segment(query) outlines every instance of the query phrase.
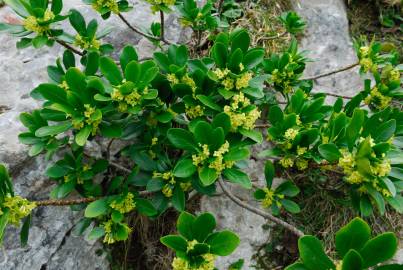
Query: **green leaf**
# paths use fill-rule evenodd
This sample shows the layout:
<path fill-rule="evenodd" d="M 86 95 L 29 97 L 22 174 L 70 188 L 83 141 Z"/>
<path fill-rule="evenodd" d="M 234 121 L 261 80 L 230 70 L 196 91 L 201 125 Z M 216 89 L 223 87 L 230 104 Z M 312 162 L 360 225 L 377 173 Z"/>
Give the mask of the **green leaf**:
<path fill-rule="evenodd" d="M 109 124 L 102 123 L 100 126 L 100 131 L 102 135 L 103 136 L 107 138 L 118 138 L 122 136 L 123 131 L 120 125 L 118 124 Z"/>
<path fill-rule="evenodd" d="M 197 149 L 197 145 L 192 134 L 190 132 L 183 129 L 177 128 L 172 128 L 168 130 L 167 135 L 168 138 L 171 143 L 177 148 L 187 150 L 193 152 Z"/>
<path fill-rule="evenodd" d="M 186 252 L 187 250 L 187 241 L 182 236 L 176 235 L 168 235 L 160 238 L 161 243 L 170 248 L 176 251 Z"/>
<path fill-rule="evenodd" d="M 185 207 L 185 196 L 184 192 L 181 187 L 177 186 L 174 190 L 173 195 L 171 199 L 172 204 L 176 210 L 180 211 L 184 211 Z"/>
<path fill-rule="evenodd" d="M 75 137 L 75 142 L 80 146 L 84 146 L 92 130 L 92 127 L 87 125 L 78 132 Z"/>
<path fill-rule="evenodd" d="M 250 151 L 246 148 L 239 148 L 235 147 L 237 148 L 231 148 L 229 151 L 229 152 L 224 155 L 224 161 L 236 161 L 243 160 L 248 158 L 250 154 Z"/>
<path fill-rule="evenodd" d="M 227 168 L 229 169 L 226 169 L 222 172 L 225 178 L 226 179 L 231 182 L 235 183 L 240 184 L 243 188 L 250 189 L 252 188 L 252 184 L 250 179 L 248 175 L 245 173 L 237 169 L 231 168 Z"/>
<path fill-rule="evenodd" d="M 276 193 L 282 194 L 286 196 L 293 197 L 295 197 L 300 192 L 299 188 L 290 181 L 288 181 L 281 183 L 276 189 Z"/>
<path fill-rule="evenodd" d="M 232 38 L 231 43 L 231 51 L 233 52 L 238 48 L 239 48 L 245 53 L 247 52 L 250 44 L 250 39 L 249 34 L 245 31 L 247 30 L 240 30 L 238 34 L 237 32 Z"/>
<path fill-rule="evenodd" d="M 20 233 L 20 239 L 21 245 L 22 247 L 26 246 L 26 245 L 28 241 L 29 232 L 32 216 L 32 214 L 29 214 L 28 216 L 24 218 L 24 220 Z"/>
<path fill-rule="evenodd" d="M 71 9 L 70 12 L 69 19 L 70 23 L 73 27 L 80 35 L 85 36 L 86 36 L 86 23 L 81 13 L 74 9 Z"/>
<path fill-rule="evenodd" d="M 221 111 L 222 109 L 219 105 L 214 102 L 210 97 L 203 95 L 197 95 L 197 99 L 206 106 L 212 109 L 217 111 Z"/>
<path fill-rule="evenodd" d="M 173 170 L 173 173 L 175 177 L 184 178 L 189 177 L 195 173 L 197 168 L 193 164 L 192 160 L 190 159 L 182 159 L 176 164 Z"/>
<path fill-rule="evenodd" d="M 203 186 L 208 186 L 214 183 L 216 180 L 218 176 L 218 175 L 215 169 L 209 168 L 208 166 L 204 166 L 200 171 L 199 169 L 199 176 L 201 183 L 202 181 Z"/>
<path fill-rule="evenodd" d="M 218 68 L 225 68 L 226 66 L 228 51 L 227 52 L 227 47 L 223 44 L 219 42 L 216 42 L 212 48 L 211 51 L 212 58 L 213 58 Z"/>
<path fill-rule="evenodd" d="M 379 126 L 374 133 L 374 138 L 376 142 L 385 142 L 389 140 L 394 134 L 396 129 L 396 120 L 394 119 L 392 119 L 388 121 Z"/>
<path fill-rule="evenodd" d="M 105 235 L 105 231 L 103 227 L 97 227 L 93 228 L 91 232 L 87 236 L 89 240 L 96 240 L 100 238 Z"/>
<path fill-rule="evenodd" d="M 62 0 L 52 0 L 51 11 L 56 15 L 60 14 L 60 11 L 61 13 L 63 7 L 63 3 Z"/>
<path fill-rule="evenodd" d="M 210 253 L 221 256 L 227 256 L 234 252 L 234 251 L 238 246 L 240 242 L 240 240 L 238 236 L 232 232 L 225 230 L 227 231 L 218 232 L 214 234 L 211 235 L 206 241 L 207 244 L 210 245 Z"/>
<path fill-rule="evenodd" d="M 58 86 L 54 84 L 40 84 L 35 90 L 41 94 L 44 98 L 52 102 L 63 104 L 66 104 L 66 93 L 63 89 Z"/>
<path fill-rule="evenodd" d="M 261 133 L 261 132 L 253 130 L 240 129 L 239 132 L 240 133 L 244 136 L 251 139 L 257 143 L 261 144 L 263 141 L 263 137 Z"/>
<path fill-rule="evenodd" d="M 303 263 L 297 262 L 293 264 L 288 266 L 288 267 L 285 268 L 285 270 L 311 270 L 307 268 L 306 268 Z"/>
<path fill-rule="evenodd" d="M 45 126 L 40 128 L 36 130 L 35 135 L 35 136 L 39 137 L 54 136 L 58 134 L 62 133 L 70 129 L 72 126 L 71 122 L 65 122 L 65 123 L 57 125 L 49 126 Z"/>
<path fill-rule="evenodd" d="M 101 72 L 105 77 L 111 84 L 116 86 L 120 84 L 123 80 L 122 75 L 118 67 L 115 63 L 113 59 L 108 57 L 101 57 L 100 60 L 100 68 Z"/>
<path fill-rule="evenodd" d="M 266 183 L 267 187 L 271 187 L 272 185 L 273 180 L 275 175 L 275 168 L 273 162 L 269 160 L 267 160 L 265 164 L 264 172 L 265 176 Z"/>
<path fill-rule="evenodd" d="M 331 144 L 323 144 L 319 145 L 318 150 L 322 157 L 326 159 L 327 161 L 332 162 L 338 161 L 341 156 L 342 156 L 338 148 L 335 144 L 329 143 Z"/>
<path fill-rule="evenodd" d="M 3 213 L 0 217 L 0 244 L 1 244 L 3 239 L 5 230 L 8 223 L 8 219 L 10 214 L 8 208 L 2 209 Z"/>
<path fill-rule="evenodd" d="M 260 64 L 263 60 L 264 54 L 265 54 L 264 50 L 259 48 L 255 48 L 248 51 L 245 55 L 243 60 L 243 64 L 247 69 L 251 69 L 255 67 Z"/>
<path fill-rule="evenodd" d="M 392 258 L 396 252 L 398 245 L 398 241 L 394 233 L 389 232 L 378 235 L 367 242 L 361 250 L 360 253 L 364 261 L 363 267 L 366 268 L 374 266 L 379 263 L 386 261 Z"/>
<path fill-rule="evenodd" d="M 403 264 L 389 264 L 391 265 L 386 265 L 380 266 L 375 268 L 375 270 L 402 270 L 403 268 Z"/>
<path fill-rule="evenodd" d="M 123 49 L 121 54 L 120 57 L 120 61 L 122 69 L 122 70 L 126 70 L 126 65 L 132 61 L 138 61 L 138 55 L 134 47 L 130 45 L 126 45 Z"/>
<path fill-rule="evenodd" d="M 362 270 L 363 260 L 360 254 L 355 250 L 352 249 L 347 252 L 347 253 L 344 257 L 342 263 L 342 270 Z"/>
<path fill-rule="evenodd" d="M 65 176 L 69 170 L 67 168 L 60 166 L 56 164 L 47 169 L 45 174 L 49 177 L 52 178 L 59 178 Z"/>
<path fill-rule="evenodd" d="M 364 123 L 365 115 L 363 110 L 357 108 L 357 109 L 354 110 L 352 118 L 349 124 L 346 129 L 346 138 L 348 143 L 349 149 L 353 149 L 352 148 L 359 134 L 363 124 Z"/>
<path fill-rule="evenodd" d="M 108 209 L 108 207 L 107 203 L 104 199 L 100 199 L 93 202 L 88 205 L 85 210 L 84 216 L 88 218 L 92 218 L 97 217 L 106 213 Z"/>
<path fill-rule="evenodd" d="M 373 210 L 372 205 L 368 197 L 369 196 L 362 196 L 360 200 L 360 211 L 361 213 L 364 217 L 369 216 L 373 213 Z"/>
<path fill-rule="evenodd" d="M 283 112 L 279 106 L 275 105 L 276 106 L 272 106 L 269 111 L 269 115 L 268 117 L 270 122 L 274 125 L 277 125 L 275 124 L 283 122 L 284 118 Z"/>
<path fill-rule="evenodd" d="M 340 257 L 344 257 L 347 252 L 351 249 L 360 250 L 371 237 L 371 230 L 368 224 L 362 219 L 357 217 L 350 222 L 345 226 L 340 229 L 336 234 L 335 239 L 336 249 Z"/>
<path fill-rule="evenodd" d="M 155 216 L 159 213 L 158 212 L 149 200 L 145 199 L 138 198 L 136 199 L 135 200 L 136 204 L 136 208 L 139 213 L 146 216 L 153 217 L 151 216 Z"/>
<path fill-rule="evenodd" d="M 282 206 L 289 212 L 295 214 L 295 213 L 299 213 L 301 210 L 298 204 L 293 201 L 286 199 L 282 199 L 281 202 Z"/>
<path fill-rule="evenodd" d="M 194 221 L 192 227 L 193 237 L 199 242 L 204 242 L 209 235 L 213 232 L 216 227 L 216 221 L 213 215 L 207 212 L 199 215 Z"/>
<path fill-rule="evenodd" d="M 309 269 L 336 269 L 334 264 L 325 253 L 323 249 L 322 243 L 314 236 L 307 235 L 301 237 L 298 242 L 299 252 L 304 265 Z"/>
<path fill-rule="evenodd" d="M 394 197 L 387 197 L 386 199 L 389 204 L 399 213 L 402 214 L 403 212 L 403 197 L 401 195 L 397 195 Z"/>
<path fill-rule="evenodd" d="M 194 239 L 193 232 L 193 224 L 196 218 L 195 217 L 195 216 L 187 212 L 182 212 L 179 217 L 177 221 L 177 229 L 180 234 L 188 240 L 192 240 Z"/>

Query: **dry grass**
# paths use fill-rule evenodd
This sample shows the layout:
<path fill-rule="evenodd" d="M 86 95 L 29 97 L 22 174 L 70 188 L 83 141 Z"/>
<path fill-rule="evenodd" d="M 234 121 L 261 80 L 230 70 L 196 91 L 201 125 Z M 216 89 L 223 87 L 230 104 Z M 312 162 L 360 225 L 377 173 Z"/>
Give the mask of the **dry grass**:
<path fill-rule="evenodd" d="M 232 28 L 241 27 L 249 30 L 253 46 L 259 46 L 265 48 L 268 54 L 282 51 L 287 47 L 291 39 L 290 35 L 285 35 L 279 38 L 273 39 L 270 38 L 286 32 L 282 24 L 278 19 L 278 18 L 284 11 L 291 10 L 291 5 L 289 1 L 284 0 L 276 1 L 265 0 L 249 1 L 241 2 L 242 8 L 245 12 L 244 16 L 233 23 Z"/>

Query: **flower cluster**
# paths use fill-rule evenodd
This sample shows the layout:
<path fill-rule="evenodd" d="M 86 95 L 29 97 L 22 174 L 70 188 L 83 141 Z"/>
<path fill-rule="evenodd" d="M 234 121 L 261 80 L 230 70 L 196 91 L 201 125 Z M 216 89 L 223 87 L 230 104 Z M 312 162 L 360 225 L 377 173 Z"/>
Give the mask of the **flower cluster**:
<path fill-rule="evenodd" d="M 375 70 L 377 69 L 377 65 L 373 63 L 373 62 L 370 56 L 371 50 L 371 48 L 367 46 L 364 46 L 359 48 L 359 55 L 360 61 L 359 63 L 361 67 L 362 67 L 364 72 L 367 72 L 375 69 Z"/>
<path fill-rule="evenodd" d="M 134 199 L 134 194 L 129 192 L 124 198 L 115 200 L 110 204 L 110 207 L 118 211 L 123 214 L 126 213 L 130 212 L 135 209 L 136 205 L 136 204 L 133 199 Z"/>
<path fill-rule="evenodd" d="M 116 14 L 120 13 L 119 12 L 119 9 L 118 4 L 116 0 L 95 0 L 92 4 L 93 9 L 99 12 L 101 12 L 104 10 L 102 9 L 107 9 Z"/>
<path fill-rule="evenodd" d="M 78 130 L 82 129 L 85 125 L 85 123 L 92 127 L 91 133 L 93 136 L 97 134 L 98 127 L 102 120 L 102 114 L 100 110 L 93 107 L 89 104 L 84 104 L 85 111 L 84 112 L 84 118 L 86 119 L 78 118 L 74 118 L 72 122 L 75 129 Z"/>
<path fill-rule="evenodd" d="M 260 112 L 257 107 L 253 106 L 250 101 L 247 97 L 246 98 L 242 92 L 238 94 L 233 96 L 232 99 L 231 105 L 224 106 L 224 111 L 230 118 L 233 132 L 239 128 L 243 128 L 249 130 L 253 129 L 256 121 L 260 116 Z"/>
<path fill-rule="evenodd" d="M 31 202 L 26 199 L 19 196 L 13 196 L 15 197 L 8 196 L 4 198 L 3 207 L 8 208 L 9 212 L 8 219 L 10 223 L 16 226 L 19 226 L 20 220 L 25 217 L 29 215 L 31 212 L 36 206 L 35 202 Z M 4 214 L 4 213 L 1 208 L 0 211 L 0 216 Z"/>
<path fill-rule="evenodd" d="M 174 74 L 167 74 L 167 76 L 166 77 L 172 87 L 177 84 L 183 84 L 187 85 L 192 89 L 193 97 L 195 97 L 195 95 L 197 87 L 195 81 L 187 74 L 184 75 L 180 78 L 179 78 Z"/>
<path fill-rule="evenodd" d="M 162 173 L 156 172 L 153 173 L 153 178 L 161 178 L 166 181 L 169 182 L 163 186 L 162 191 L 165 197 L 170 198 L 168 197 L 172 197 L 173 193 L 173 191 L 171 185 L 175 185 L 176 182 L 173 173 L 170 171 Z"/>
<path fill-rule="evenodd" d="M 43 18 L 38 18 L 34 16 L 28 16 L 28 17 L 24 19 L 23 24 L 24 28 L 30 31 L 37 33 L 38 35 L 42 35 L 50 29 L 49 22 L 55 18 L 55 16 L 53 12 L 47 9 L 44 13 Z"/>
<path fill-rule="evenodd" d="M 111 96 L 112 100 L 117 101 L 119 102 L 118 107 L 118 111 L 121 112 L 126 112 L 129 106 L 133 107 L 140 104 L 141 100 L 141 96 L 138 91 L 134 89 L 131 93 L 127 95 L 123 95 L 119 90 L 115 88 L 111 94 Z M 143 90 L 143 94 L 147 94 L 148 90 L 147 88 Z"/>
<path fill-rule="evenodd" d="M 200 105 L 192 106 L 185 104 L 185 112 L 187 116 L 191 119 L 193 119 L 204 115 L 204 107 Z"/>
<path fill-rule="evenodd" d="M 99 40 L 96 39 L 96 37 L 93 37 L 90 41 L 88 38 L 84 37 L 79 34 L 78 34 L 75 36 L 74 45 L 79 47 L 85 50 L 93 49 L 97 50 L 99 49 L 101 44 Z"/>
<path fill-rule="evenodd" d="M 276 197 L 279 199 L 283 199 L 285 195 L 281 194 L 277 194 L 276 195 L 275 190 L 265 187 L 267 188 L 263 188 L 264 193 L 265 191 L 265 196 L 263 200 L 262 201 L 262 205 L 264 208 L 268 208 L 272 205 L 275 200 L 279 208 L 282 205 L 274 198 Z"/>
<path fill-rule="evenodd" d="M 202 149 L 202 151 L 198 154 L 196 154 L 192 155 L 193 164 L 196 166 L 201 167 L 203 166 L 206 160 L 207 160 L 211 161 L 208 167 L 214 169 L 219 173 L 222 171 L 227 168 L 232 168 L 234 164 L 234 162 L 230 161 L 224 161 L 224 159 L 223 155 L 229 151 L 229 143 L 230 142 L 226 141 L 223 145 L 221 145 L 219 149 L 215 151 L 214 152 L 212 156 L 213 161 L 210 160 L 210 154 L 209 146 L 205 144 L 203 145 L 199 145 Z"/>
<path fill-rule="evenodd" d="M 220 83 L 225 89 L 230 91 L 231 90 L 235 89 L 240 90 L 249 86 L 249 83 L 252 78 L 253 74 L 250 72 L 245 72 L 241 74 L 236 77 L 235 76 L 231 76 L 231 72 L 228 68 L 224 69 L 216 68 L 213 72 L 216 76 L 218 79 Z M 241 62 L 240 67 L 241 72 L 244 68 Z"/>
<path fill-rule="evenodd" d="M 379 91 L 377 87 L 373 87 L 368 96 L 364 99 L 365 104 L 374 106 L 376 108 L 381 110 L 387 107 L 390 103 L 392 99 L 393 98 L 384 95 L 380 92 Z"/>
<path fill-rule="evenodd" d="M 388 176 L 391 170 L 391 166 L 389 160 L 385 158 L 379 160 L 379 162 L 373 162 L 370 166 L 370 173 L 376 177 L 373 180 L 361 174 L 357 169 L 357 164 L 355 154 L 351 153 L 346 149 L 341 149 L 342 156 L 338 162 L 338 166 L 342 168 L 346 176 L 345 178 L 347 183 L 355 185 L 359 185 L 368 182 L 370 182 L 374 188 L 380 192 L 386 197 L 391 196 L 389 190 L 384 188 L 379 185 L 379 181 L 378 177 L 383 177 Z M 361 186 L 359 190 L 364 193 L 366 192 L 365 186 Z"/>
<path fill-rule="evenodd" d="M 153 13 L 157 12 L 161 10 L 161 6 L 165 7 L 169 7 L 175 5 L 176 1 L 177 0 L 146 0 L 146 2 L 147 2 L 151 5 L 151 9 Z"/>
<path fill-rule="evenodd" d="M 214 267 L 216 256 L 212 254 L 205 254 L 201 256 L 204 260 L 200 265 L 194 266 L 190 265 L 190 264 L 187 260 L 177 257 L 175 257 L 172 263 L 172 266 L 173 270 L 211 270 L 215 269 L 215 265 Z"/>
<path fill-rule="evenodd" d="M 124 230 L 127 235 L 131 233 L 133 231 L 132 230 L 127 224 L 123 223 L 114 223 L 112 219 L 109 220 L 105 222 L 100 226 L 104 229 L 105 235 L 103 241 L 104 243 L 111 244 L 116 243 L 114 242 L 122 240 L 116 234 L 116 232 L 113 227 L 115 226 L 119 226 L 121 230 Z"/>

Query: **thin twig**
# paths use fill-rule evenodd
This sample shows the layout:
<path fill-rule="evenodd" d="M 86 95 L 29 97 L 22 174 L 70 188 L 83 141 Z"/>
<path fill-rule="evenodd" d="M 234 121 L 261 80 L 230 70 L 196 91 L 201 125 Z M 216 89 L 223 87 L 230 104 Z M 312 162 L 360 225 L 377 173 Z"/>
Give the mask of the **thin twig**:
<path fill-rule="evenodd" d="M 161 36 L 161 40 L 165 40 L 165 24 L 164 13 L 161 9 L 160 11 L 160 26 Z"/>
<path fill-rule="evenodd" d="M 61 45 L 67 49 L 80 56 L 83 56 L 84 54 L 84 53 L 75 48 L 63 41 L 59 39 L 54 39 L 57 43 Z"/>
<path fill-rule="evenodd" d="M 346 96 L 332 93 L 310 93 L 314 95 L 317 94 L 324 94 L 329 96 L 338 97 L 345 99 L 350 99 L 354 98 L 350 96 Z"/>
<path fill-rule="evenodd" d="M 271 221 L 285 228 L 299 237 L 303 236 L 305 234 L 304 233 L 295 227 L 288 223 L 270 214 L 252 206 L 244 202 L 239 199 L 233 194 L 231 193 L 222 179 L 223 178 L 219 178 L 218 182 L 224 193 L 235 203 L 241 207 L 251 212 Z"/>
<path fill-rule="evenodd" d="M 32 201 L 38 206 L 63 206 L 76 205 L 85 203 L 89 203 L 95 201 L 99 199 L 106 198 L 104 197 L 93 197 L 89 198 L 70 199 L 60 200 L 54 200 L 52 199 L 48 200 Z M 140 191 L 138 195 L 145 196 L 149 195 L 155 192 L 144 190 L 146 191 Z"/>
<path fill-rule="evenodd" d="M 112 161 L 109 161 L 109 164 L 114 167 L 118 169 L 127 173 L 130 173 L 133 172 L 129 169 L 119 164 Z"/>
<path fill-rule="evenodd" d="M 270 36 L 264 37 L 259 38 L 259 42 L 261 40 L 267 41 L 268 40 L 272 40 L 280 38 L 288 34 L 288 32 L 284 31 L 286 32 L 283 32 L 274 36 Z"/>
<path fill-rule="evenodd" d="M 162 40 L 158 38 L 144 33 L 136 28 L 130 24 L 128 20 L 120 13 L 119 12 L 118 16 L 131 30 L 140 35 L 150 39 L 157 40 Z"/>
<path fill-rule="evenodd" d="M 320 78 L 328 76 L 342 72 L 353 68 L 359 65 L 359 62 L 355 62 L 357 63 L 354 63 L 342 68 L 328 72 L 318 75 L 306 78 L 303 78 L 303 80 L 316 80 Z"/>

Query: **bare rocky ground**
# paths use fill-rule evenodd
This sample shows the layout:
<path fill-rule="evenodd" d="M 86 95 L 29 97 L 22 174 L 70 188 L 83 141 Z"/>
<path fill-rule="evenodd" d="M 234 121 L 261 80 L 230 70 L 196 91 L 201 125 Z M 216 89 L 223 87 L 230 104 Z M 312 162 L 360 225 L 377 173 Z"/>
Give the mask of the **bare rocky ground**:
<path fill-rule="evenodd" d="M 18 142 L 17 136 L 23 129 L 18 120 L 18 114 L 37 108 L 39 104 L 29 97 L 29 92 L 39 83 L 47 81 L 46 66 L 54 63 L 55 57 L 62 54 L 63 49 L 56 46 L 52 48 L 16 50 L 15 45 L 16 39 L 5 35 L 0 36 L 0 163 L 7 164 L 14 179 L 17 193 L 36 199 L 47 198 L 51 183 L 42 176 L 47 164 L 40 158 L 32 159 L 27 157 L 27 148 Z M 0 254 L 0 269 L 9 270 L 79 270 L 83 269 L 94 270 L 110 269 L 105 252 L 96 252 L 103 249 L 101 244 L 87 241 L 82 237 L 75 237 L 70 233 L 79 216 L 67 208 L 43 208 L 35 211 L 29 242 L 27 248 L 20 248 L 16 231 L 10 229 L 5 240 L 4 252 Z M 307 30 L 301 42 L 302 49 L 310 51 L 308 55 L 315 61 L 307 66 L 306 77 L 314 76 L 357 62 L 349 33 L 345 7 L 342 0 L 299 0 L 294 2 L 294 7 L 308 22 Z M 240 208 L 224 197 L 204 198 L 202 204 L 202 211 L 212 211 L 219 221 L 219 226 L 233 229 L 241 236 L 242 244 L 233 255 L 219 260 L 216 267 L 221 270 L 239 258 L 244 258 L 246 263 L 245 269 L 251 269 L 253 262 L 251 258 L 256 248 L 266 242 L 270 237 L 269 232 L 261 228 L 266 223 L 263 219 Z M 361 89 L 361 80 L 354 69 L 317 80 L 315 90 L 320 91 L 332 91 L 340 94 L 351 95 Z M 129 30 L 115 17 L 107 22 L 115 27 L 113 38 L 107 40 L 119 49 L 127 43 L 136 44 L 141 56 L 150 56 L 154 49 L 149 43 Z M 136 1 L 134 10 L 126 16 L 132 24 L 145 26 L 158 19 L 151 16 L 144 4 Z M 178 42 L 186 36 L 178 26 L 174 17 L 169 15 L 166 22 L 169 30 L 167 34 L 168 39 Z M 65 10 L 74 7 L 84 12 L 87 19 L 97 15 L 78 0 L 63 1 L 68 5 Z M 263 163 L 252 161 L 249 167 L 251 178 L 263 180 Z M 6 6 L 0 9 L 0 21 L 12 19 L 12 13 Z M 233 188 L 233 192 L 244 198 L 252 198 L 250 193 Z M 403 261 L 403 253 L 401 250 L 398 260 Z"/>

